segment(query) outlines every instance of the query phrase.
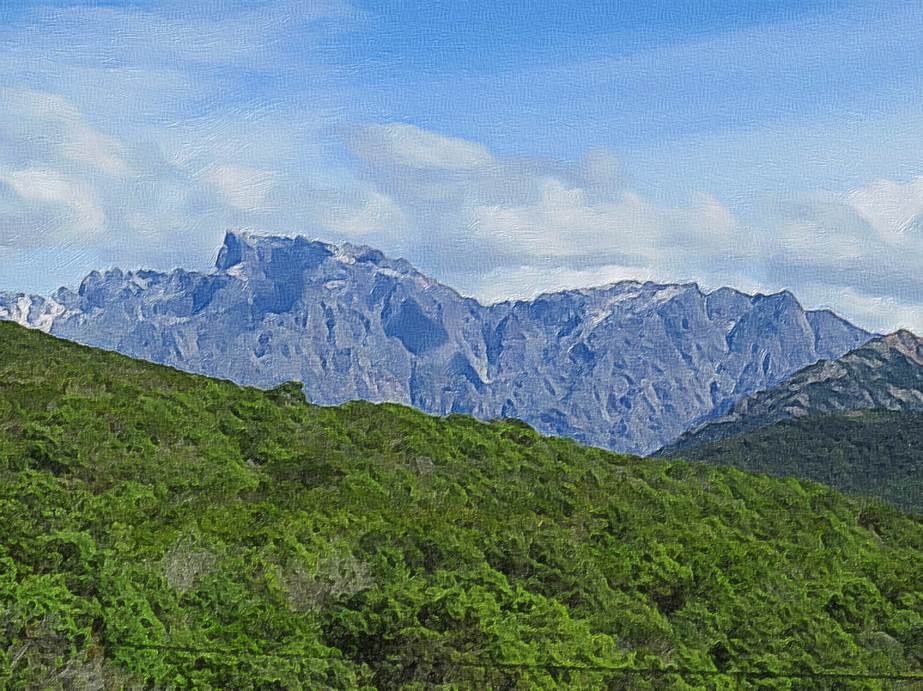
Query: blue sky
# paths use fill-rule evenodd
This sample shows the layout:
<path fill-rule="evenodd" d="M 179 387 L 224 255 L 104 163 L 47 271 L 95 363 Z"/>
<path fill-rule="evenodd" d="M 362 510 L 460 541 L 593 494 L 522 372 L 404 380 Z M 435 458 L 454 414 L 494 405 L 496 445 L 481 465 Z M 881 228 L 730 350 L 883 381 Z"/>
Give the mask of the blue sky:
<path fill-rule="evenodd" d="M 0 7 L 0 289 L 46 292 L 76 282 L 92 268 L 206 268 L 228 226 L 369 244 L 400 256 L 465 293 L 489 300 L 630 278 L 698 281 L 706 288 L 729 284 L 750 291 L 792 289 L 808 307 L 831 307 L 869 329 L 923 328 L 923 41 L 923 6 L 905 2 L 458 2 L 165 2 L 20 2 Z"/>

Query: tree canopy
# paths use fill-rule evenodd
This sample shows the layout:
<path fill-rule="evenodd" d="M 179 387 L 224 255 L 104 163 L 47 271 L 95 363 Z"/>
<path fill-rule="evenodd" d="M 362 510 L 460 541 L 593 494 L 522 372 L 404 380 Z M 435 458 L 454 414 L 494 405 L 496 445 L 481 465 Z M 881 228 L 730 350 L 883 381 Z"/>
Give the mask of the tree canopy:
<path fill-rule="evenodd" d="M 820 484 L 752 475 L 736 469 L 623 456 L 540 435 L 515 419 L 483 423 L 464 416 L 432 417 L 401 406 L 359 403 L 327 409 L 305 403 L 297 383 L 264 392 L 133 360 L 0 322 L 0 686 L 7 688 L 134 687 L 261 688 L 738 688 L 894 688 L 893 682 L 865 679 L 839 682 L 771 676 L 835 671 L 887 675 L 919 673 L 923 662 L 923 523 L 882 503 L 846 497 Z M 749 669 L 765 676 L 737 677 Z"/>

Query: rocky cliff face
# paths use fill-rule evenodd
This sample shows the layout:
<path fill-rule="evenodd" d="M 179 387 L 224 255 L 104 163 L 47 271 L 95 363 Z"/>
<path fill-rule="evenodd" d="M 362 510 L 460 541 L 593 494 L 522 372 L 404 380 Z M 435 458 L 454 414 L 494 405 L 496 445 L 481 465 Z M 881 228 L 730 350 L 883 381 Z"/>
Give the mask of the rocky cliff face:
<path fill-rule="evenodd" d="M 62 289 L 49 297 L 0 294 L 0 316 L 71 340 L 250 385 L 271 386 L 287 380 L 302 380 L 309 400 L 329 405 L 352 399 L 401 402 L 435 413 L 466 412 L 480 417 L 517 416 L 543 431 L 618 450 L 647 453 L 670 441 L 714 410 L 725 410 L 738 398 L 768 387 L 820 358 L 835 358 L 867 340 L 870 335 L 828 312 L 806 312 L 790 293 L 751 296 L 726 288 L 705 294 L 696 286 L 625 282 L 598 288 L 549 294 L 536 299 L 483 306 L 422 275 L 404 260 L 393 260 L 370 248 L 229 232 L 212 272 L 91 272 L 76 291 Z"/>
<path fill-rule="evenodd" d="M 869 409 L 881 409 L 906 412 L 923 410 L 923 340 L 906 330 L 874 339 L 837 359 L 822 361 L 807 367 L 776 386 L 743 398 L 737 402 L 729 412 L 683 435 L 675 443 L 659 452 L 665 455 L 681 454 L 683 450 L 716 442 L 787 419 Z"/>

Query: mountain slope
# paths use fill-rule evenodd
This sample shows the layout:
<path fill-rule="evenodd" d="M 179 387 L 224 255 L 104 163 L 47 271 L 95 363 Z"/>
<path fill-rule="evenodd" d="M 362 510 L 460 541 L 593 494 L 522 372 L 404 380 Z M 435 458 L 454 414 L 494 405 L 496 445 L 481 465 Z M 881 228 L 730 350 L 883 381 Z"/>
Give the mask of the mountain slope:
<path fill-rule="evenodd" d="M 0 325 L 0 686 L 7 688 L 193 687 L 202 688 L 430 688 L 441 684 L 464 688 L 687 688 L 765 686 L 766 680 L 737 677 L 733 671 L 907 674 L 923 670 L 922 523 L 881 505 L 849 499 L 822 486 L 749 475 L 736 470 L 621 456 L 542 436 L 517 422 L 481 423 L 461 415 L 438 419 L 401 406 L 354 403 L 334 409 L 304 403 L 297 385 L 267 391 L 249 389 L 84 347 L 7 323 Z M 708 669 L 728 676 L 628 675 L 598 668 Z M 593 671 L 550 669 L 548 665 L 594 667 Z"/>
<path fill-rule="evenodd" d="M 876 497 L 890 502 L 903 509 L 923 516 L 923 412 L 898 412 L 878 409 L 789 419 L 713 442 L 685 449 L 679 454 L 684 458 L 782 477 L 792 477 L 824 483 L 844 493 Z"/>
<path fill-rule="evenodd" d="M 768 387 L 817 359 L 836 357 L 867 340 L 870 335 L 827 312 L 805 312 L 790 293 L 749 296 L 727 288 L 704 294 L 697 286 L 625 282 L 596 289 L 560 292 L 525 301 L 483 306 L 420 274 L 404 261 L 390 259 L 368 248 L 229 232 L 212 273 L 150 271 L 91 273 L 76 291 L 61 289 L 52 298 L 0 294 L 0 316 L 82 343 L 245 384 L 270 387 L 288 380 L 303 380 L 309 401 L 330 405 L 354 399 L 401 402 L 434 413 L 465 412 L 483 419 L 518 416 L 542 431 L 617 450 L 649 452 L 668 442 L 715 409 L 724 410 L 740 396 Z"/>
<path fill-rule="evenodd" d="M 877 338 L 835 360 L 822 361 L 801 370 L 777 386 L 740 399 L 729 412 L 684 434 L 675 442 L 657 453 L 664 456 L 684 455 L 687 449 L 716 442 L 787 419 L 875 408 L 898 411 L 923 411 L 923 340 L 907 331 L 898 332 Z"/>

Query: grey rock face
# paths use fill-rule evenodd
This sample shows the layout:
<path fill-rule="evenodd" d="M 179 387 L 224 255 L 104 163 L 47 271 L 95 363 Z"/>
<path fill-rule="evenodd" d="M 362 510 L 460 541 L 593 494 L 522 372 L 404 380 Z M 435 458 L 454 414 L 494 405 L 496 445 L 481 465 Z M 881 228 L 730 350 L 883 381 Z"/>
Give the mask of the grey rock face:
<path fill-rule="evenodd" d="M 805 312 L 790 293 L 751 296 L 726 288 L 704 294 L 695 284 L 667 285 L 627 281 L 599 288 L 547 294 L 536 299 L 484 306 L 422 275 L 404 260 L 393 260 L 370 248 L 345 245 L 339 247 L 309 240 L 228 233 L 213 272 L 91 272 L 76 291 L 61 289 L 49 298 L 0 294 L 0 316 L 71 340 L 249 385 L 270 386 L 289 380 L 302 380 L 308 400 L 329 405 L 353 399 L 401 402 L 438 414 L 464 412 L 483 418 L 518 417 L 546 432 L 617 450 L 647 453 L 671 440 L 715 410 L 725 410 L 738 398 L 771 385 L 820 358 L 836 357 L 866 341 L 870 335 L 828 312 Z"/>
<path fill-rule="evenodd" d="M 872 340 L 836 359 L 820 361 L 801 370 L 776 386 L 742 398 L 727 413 L 685 433 L 673 444 L 659 451 L 657 455 L 677 455 L 686 449 L 715 442 L 787 419 L 870 409 L 883 409 L 908 412 L 923 410 L 923 340 L 907 331 L 899 331 Z"/>

